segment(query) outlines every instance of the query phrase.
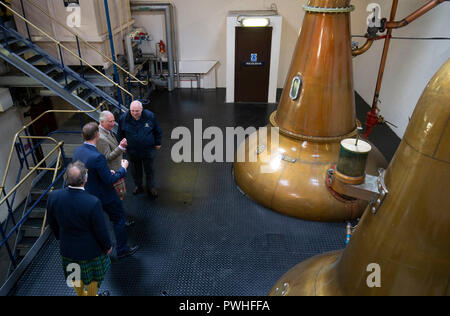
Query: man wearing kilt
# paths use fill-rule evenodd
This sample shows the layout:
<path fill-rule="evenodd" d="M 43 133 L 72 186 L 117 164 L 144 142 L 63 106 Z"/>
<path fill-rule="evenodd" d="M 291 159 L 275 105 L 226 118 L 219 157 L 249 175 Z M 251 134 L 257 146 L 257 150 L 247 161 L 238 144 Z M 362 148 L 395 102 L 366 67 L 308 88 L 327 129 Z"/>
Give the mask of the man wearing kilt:
<path fill-rule="evenodd" d="M 87 169 L 82 162 L 78 161 L 68 166 L 65 177 L 68 187 L 53 192 L 49 195 L 47 205 L 48 222 L 56 238 L 60 243 L 60 251 L 66 280 L 71 281 L 78 296 L 97 296 L 98 289 L 104 279 L 105 274 L 109 270 L 111 263 L 109 256 L 113 248 L 105 220 L 100 200 L 94 196 L 87 193 L 84 188 L 87 181 Z M 107 291 L 100 295 L 110 295 Z"/>

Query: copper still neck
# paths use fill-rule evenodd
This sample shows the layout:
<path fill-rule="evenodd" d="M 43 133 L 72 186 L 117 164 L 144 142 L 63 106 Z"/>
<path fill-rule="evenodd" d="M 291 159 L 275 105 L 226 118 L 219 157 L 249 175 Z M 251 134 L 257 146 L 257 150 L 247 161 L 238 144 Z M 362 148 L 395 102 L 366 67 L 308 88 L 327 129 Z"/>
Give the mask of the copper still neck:
<path fill-rule="evenodd" d="M 350 20 L 350 11 L 354 8 L 350 6 L 350 0 L 310 0 L 305 7 L 306 12 L 301 32 L 297 44 L 278 110 L 271 121 L 273 125 L 277 126 L 286 134 L 300 135 L 318 137 L 339 137 L 353 132 L 356 127 L 355 101 L 353 81 Z M 295 85 L 299 85 L 300 89 L 295 95 Z"/>

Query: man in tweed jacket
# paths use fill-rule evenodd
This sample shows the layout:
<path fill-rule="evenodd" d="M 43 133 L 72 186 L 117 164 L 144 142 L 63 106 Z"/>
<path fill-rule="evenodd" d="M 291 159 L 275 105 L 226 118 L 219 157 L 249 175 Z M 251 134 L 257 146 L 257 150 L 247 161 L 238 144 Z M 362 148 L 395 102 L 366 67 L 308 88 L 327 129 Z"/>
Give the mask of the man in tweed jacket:
<path fill-rule="evenodd" d="M 111 170 L 116 170 L 120 169 L 123 155 L 126 150 L 127 144 L 127 140 L 125 139 L 121 140 L 120 145 L 114 135 L 113 136 L 112 130 L 115 124 L 115 119 L 113 114 L 109 111 L 105 111 L 100 114 L 100 128 L 99 130 L 100 134 L 100 138 L 97 144 L 98 151 L 104 155 Z"/>
<path fill-rule="evenodd" d="M 126 150 L 127 145 L 127 140 L 123 139 L 119 144 L 115 136 L 113 135 L 112 130 L 115 124 L 115 120 L 114 116 L 111 112 L 107 111 L 103 111 L 100 115 L 100 125 L 99 127 L 100 137 L 97 144 L 97 148 L 99 152 L 103 154 L 106 158 L 108 166 L 112 170 L 118 170 L 121 166 L 121 162 L 123 158 L 123 154 Z M 120 199 L 123 200 L 126 194 L 126 188 L 125 183 L 123 178 L 120 182 L 115 184 L 115 187 L 118 192 Z"/>

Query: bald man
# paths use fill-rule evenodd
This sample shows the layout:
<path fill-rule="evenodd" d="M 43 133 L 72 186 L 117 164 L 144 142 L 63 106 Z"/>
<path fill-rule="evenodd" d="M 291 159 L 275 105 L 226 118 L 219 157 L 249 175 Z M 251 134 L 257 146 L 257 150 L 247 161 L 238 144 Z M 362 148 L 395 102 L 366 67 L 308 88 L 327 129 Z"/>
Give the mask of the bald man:
<path fill-rule="evenodd" d="M 155 187 L 154 170 L 153 165 L 157 150 L 161 148 L 162 131 L 156 118 L 155 114 L 148 110 L 144 110 L 141 101 L 135 101 L 130 104 L 130 110 L 121 116 L 119 122 L 119 130 L 118 135 L 119 139 L 127 139 L 127 153 L 130 163 L 132 175 L 136 186 L 132 194 L 144 193 L 143 176 L 143 171 L 146 173 L 147 193 L 151 198 L 157 198 L 158 194 Z"/>

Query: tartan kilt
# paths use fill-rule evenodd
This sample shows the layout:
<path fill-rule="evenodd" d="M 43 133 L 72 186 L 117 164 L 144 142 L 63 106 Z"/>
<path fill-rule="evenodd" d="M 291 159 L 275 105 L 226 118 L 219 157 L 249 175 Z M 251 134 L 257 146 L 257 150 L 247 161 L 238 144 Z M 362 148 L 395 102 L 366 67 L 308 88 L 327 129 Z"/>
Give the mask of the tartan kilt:
<path fill-rule="evenodd" d="M 126 186 L 125 179 L 123 178 L 121 179 L 115 183 L 114 182 L 114 187 L 117 192 L 119 196 L 120 200 L 124 200 L 124 199 L 126 195 Z"/>
<path fill-rule="evenodd" d="M 107 273 L 111 265 L 111 261 L 109 256 L 103 255 L 102 256 L 95 258 L 91 260 L 73 260 L 68 258 L 62 257 L 62 262 L 65 276 L 66 280 L 73 271 L 69 269 L 69 273 L 67 270 L 68 265 L 73 264 L 78 264 L 80 267 L 81 276 L 81 280 L 85 285 L 89 285 L 93 282 L 97 282 L 99 287 L 104 279 L 105 274 Z"/>

